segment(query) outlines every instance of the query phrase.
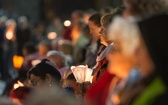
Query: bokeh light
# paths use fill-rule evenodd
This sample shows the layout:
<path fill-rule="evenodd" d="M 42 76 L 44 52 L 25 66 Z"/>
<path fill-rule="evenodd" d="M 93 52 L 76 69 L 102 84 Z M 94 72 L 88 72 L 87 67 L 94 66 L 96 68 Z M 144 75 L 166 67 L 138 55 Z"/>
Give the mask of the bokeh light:
<path fill-rule="evenodd" d="M 64 26 L 69 27 L 71 25 L 71 21 L 69 20 L 65 20 L 64 22 Z"/>
<path fill-rule="evenodd" d="M 14 36 L 13 32 L 11 31 L 7 31 L 6 34 L 6 39 L 8 40 L 12 40 L 12 39 Z"/>
<path fill-rule="evenodd" d="M 55 32 L 49 32 L 48 35 L 48 39 L 51 40 L 56 39 L 57 35 L 57 33 Z"/>

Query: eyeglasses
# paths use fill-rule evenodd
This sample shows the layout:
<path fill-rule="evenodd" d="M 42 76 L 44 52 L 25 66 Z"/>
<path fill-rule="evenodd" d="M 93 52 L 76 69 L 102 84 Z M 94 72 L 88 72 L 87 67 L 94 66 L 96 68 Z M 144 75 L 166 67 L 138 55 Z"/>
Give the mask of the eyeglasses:
<path fill-rule="evenodd" d="M 38 82 L 42 79 L 40 77 L 39 79 L 35 81 L 36 80 L 30 80 L 31 85 L 33 86 L 37 86 Z"/>

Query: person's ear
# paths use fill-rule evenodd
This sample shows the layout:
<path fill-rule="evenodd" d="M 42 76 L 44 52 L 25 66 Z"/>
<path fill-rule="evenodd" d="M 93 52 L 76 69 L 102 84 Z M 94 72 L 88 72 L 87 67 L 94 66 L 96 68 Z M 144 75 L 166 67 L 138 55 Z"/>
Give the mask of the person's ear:
<path fill-rule="evenodd" d="M 46 82 L 49 83 L 50 87 L 52 83 L 52 76 L 51 75 L 47 73 L 45 77 Z"/>

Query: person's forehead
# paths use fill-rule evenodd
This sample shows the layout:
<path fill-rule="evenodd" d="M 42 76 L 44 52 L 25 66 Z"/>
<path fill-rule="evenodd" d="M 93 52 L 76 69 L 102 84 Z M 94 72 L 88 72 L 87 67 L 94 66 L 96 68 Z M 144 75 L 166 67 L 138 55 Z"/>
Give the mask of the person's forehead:
<path fill-rule="evenodd" d="M 35 76 L 34 74 L 30 74 L 30 80 L 35 80 L 41 78 L 39 76 Z"/>
<path fill-rule="evenodd" d="M 89 21 L 88 23 L 89 27 L 97 27 L 95 23 L 93 21 Z"/>

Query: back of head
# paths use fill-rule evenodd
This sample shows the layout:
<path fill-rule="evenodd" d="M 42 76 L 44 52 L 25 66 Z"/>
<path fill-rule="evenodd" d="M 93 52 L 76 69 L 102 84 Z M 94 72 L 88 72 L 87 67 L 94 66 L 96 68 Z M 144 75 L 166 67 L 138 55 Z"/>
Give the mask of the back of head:
<path fill-rule="evenodd" d="M 101 26 L 100 22 L 101 18 L 101 15 L 97 13 L 95 14 L 93 14 L 89 19 L 89 21 L 92 21 L 96 26 L 100 27 Z"/>
<path fill-rule="evenodd" d="M 41 45 L 39 44 L 44 45 L 50 50 L 51 50 L 51 45 L 50 41 L 46 40 L 43 40 L 38 44 Z"/>
<path fill-rule="evenodd" d="M 106 28 L 108 28 L 112 21 L 114 16 L 118 15 L 122 15 L 123 10 L 124 10 L 123 6 L 121 6 L 116 8 L 115 8 L 113 12 L 108 14 L 104 14 L 106 15 L 102 16 L 101 21 L 101 25 L 105 27 Z"/>
<path fill-rule="evenodd" d="M 67 64 L 67 62 L 65 58 L 65 55 L 61 52 L 54 50 L 52 50 L 48 52 L 47 55 L 48 59 L 52 61 L 56 64 L 57 68 L 61 68 L 66 66 Z"/>
<path fill-rule="evenodd" d="M 47 52 L 52 49 L 51 46 L 51 45 L 50 41 L 46 40 L 43 40 L 39 43 L 38 48 L 38 52 L 41 57 L 46 56 Z"/>

